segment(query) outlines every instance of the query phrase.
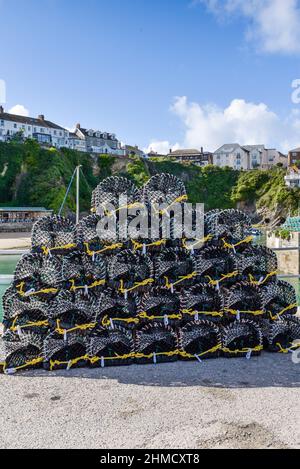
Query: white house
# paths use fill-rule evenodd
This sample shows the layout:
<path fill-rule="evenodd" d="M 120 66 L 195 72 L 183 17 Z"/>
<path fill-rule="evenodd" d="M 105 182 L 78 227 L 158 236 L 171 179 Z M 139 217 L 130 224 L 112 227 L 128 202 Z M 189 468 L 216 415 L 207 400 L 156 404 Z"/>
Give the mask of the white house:
<path fill-rule="evenodd" d="M 44 115 L 40 115 L 36 118 L 20 116 L 4 112 L 3 106 L 0 106 L 0 141 L 10 141 L 14 135 L 19 134 L 25 139 L 30 138 L 37 140 L 40 144 L 52 146 L 59 148 L 69 146 L 69 131 L 58 125 L 45 119 Z"/>
<path fill-rule="evenodd" d="M 236 143 L 231 144 L 225 144 L 215 151 L 213 155 L 213 164 L 220 167 L 225 167 L 227 166 L 237 170 L 246 170 L 250 169 L 250 152 L 243 147 Z"/>
<path fill-rule="evenodd" d="M 285 179 L 286 186 L 290 188 L 299 188 L 300 186 L 300 171 L 298 167 L 296 166 L 291 166 L 293 167 L 289 167 L 286 175 L 284 179 Z"/>
<path fill-rule="evenodd" d="M 75 133 L 76 137 L 80 140 L 80 147 L 85 149 L 79 151 L 83 151 L 95 153 L 104 153 L 111 154 L 122 155 L 121 145 L 117 138 L 115 134 L 106 132 L 97 131 L 92 129 L 88 129 L 82 128 L 80 124 L 76 125 Z M 75 145 L 75 149 L 79 149 Z"/>
<path fill-rule="evenodd" d="M 264 145 L 241 145 L 236 143 L 234 144 L 225 144 L 213 153 L 213 164 L 222 167 L 228 166 L 234 169 L 241 170 L 247 170 L 259 168 L 262 169 L 269 169 L 280 163 L 285 167 L 287 167 L 287 156 L 275 149 L 266 149 Z"/>

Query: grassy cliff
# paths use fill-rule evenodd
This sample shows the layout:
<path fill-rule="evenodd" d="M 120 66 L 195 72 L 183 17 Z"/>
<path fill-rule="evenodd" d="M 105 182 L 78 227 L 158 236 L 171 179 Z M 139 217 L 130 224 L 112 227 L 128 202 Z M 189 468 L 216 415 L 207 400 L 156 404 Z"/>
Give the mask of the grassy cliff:
<path fill-rule="evenodd" d="M 0 205 L 27 205 L 31 206 L 38 205 L 58 211 L 73 172 L 76 165 L 81 164 L 83 173 L 80 190 L 81 198 L 81 208 L 84 212 L 89 210 L 91 192 L 98 182 L 108 176 L 113 175 L 125 176 L 141 187 L 154 173 L 167 172 L 175 175 L 182 179 L 186 185 L 190 201 L 195 202 L 204 202 L 207 210 L 215 208 L 229 208 L 238 206 L 248 208 L 252 213 L 256 210 L 275 214 L 293 212 L 298 210 L 300 189 L 287 189 L 284 184 L 285 169 L 275 168 L 271 171 L 254 170 L 247 172 L 240 172 L 227 168 L 219 168 L 212 166 L 200 168 L 193 165 L 179 164 L 166 159 L 162 160 L 155 159 L 145 160 L 135 157 L 128 158 L 122 157 L 113 157 L 106 155 L 90 155 L 65 149 L 59 151 L 55 149 L 41 149 L 35 141 L 29 141 L 24 144 L 14 143 L 6 144 L 0 142 Z M 66 206 L 66 210 L 74 211 L 75 203 L 75 185 L 73 185 Z"/>

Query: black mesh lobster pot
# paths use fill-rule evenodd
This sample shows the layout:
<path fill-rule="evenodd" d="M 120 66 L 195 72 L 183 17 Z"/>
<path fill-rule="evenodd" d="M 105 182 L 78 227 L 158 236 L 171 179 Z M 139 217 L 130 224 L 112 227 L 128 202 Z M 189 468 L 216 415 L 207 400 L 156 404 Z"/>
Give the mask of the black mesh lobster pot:
<path fill-rule="evenodd" d="M 119 290 L 119 292 L 125 295 L 125 297 L 130 293 L 134 294 L 140 291 L 144 291 L 150 288 L 154 281 L 153 276 L 153 266 L 152 261 L 149 256 L 146 256 L 138 252 L 134 253 L 130 250 L 124 250 L 124 251 L 109 258 L 108 265 L 108 281 L 110 286 Z"/>
<path fill-rule="evenodd" d="M 155 287 L 137 299 L 137 311 L 141 326 L 142 325 L 152 322 L 164 323 L 166 326 L 170 324 L 172 326 L 176 325 L 181 320 L 180 305 L 180 300 L 178 294 L 176 293 L 161 287 Z"/>
<path fill-rule="evenodd" d="M 262 287 L 261 291 L 262 293 L 263 303 L 266 313 L 270 319 L 274 319 L 294 315 L 297 313 L 297 299 L 295 290 L 293 286 L 287 282 L 279 280 L 275 281 L 277 282 L 272 282 Z"/>
<path fill-rule="evenodd" d="M 77 244 L 90 256 L 94 258 L 95 254 L 108 255 L 118 253 L 125 246 L 123 237 L 123 233 L 118 222 L 113 221 L 112 225 L 103 223 L 103 217 L 97 214 L 93 214 L 81 220 L 76 228 L 76 236 Z"/>
<path fill-rule="evenodd" d="M 69 219 L 55 215 L 50 217 L 43 217 L 34 224 L 32 231 L 32 250 L 35 252 L 40 252 L 47 255 L 62 255 L 76 249 L 75 234 L 75 226 Z"/>
<path fill-rule="evenodd" d="M 62 271 L 64 282 L 64 287 L 74 293 L 80 291 L 87 295 L 92 294 L 97 295 L 104 286 L 106 282 L 106 264 L 104 260 L 101 256 L 97 255 L 93 258 L 83 253 L 76 251 L 64 258 Z"/>
<path fill-rule="evenodd" d="M 196 262 L 197 280 L 201 283 L 207 283 L 219 289 L 221 287 L 228 287 L 234 284 L 238 278 L 238 273 L 236 266 L 235 259 L 231 252 L 222 248 L 213 246 L 214 247 L 205 247 L 199 250 L 197 250 L 194 257 Z"/>
<path fill-rule="evenodd" d="M 241 252 L 237 252 L 235 256 L 237 267 L 242 279 L 246 281 L 250 281 L 255 284 L 264 285 L 276 280 L 276 272 L 278 267 L 276 254 L 270 249 L 264 246 L 253 246 L 248 244 L 246 248 Z"/>
<path fill-rule="evenodd" d="M 145 185 L 143 191 L 143 201 L 149 206 L 159 205 L 164 204 L 165 208 L 171 208 L 174 203 L 181 203 L 187 200 L 186 190 L 184 185 L 182 181 L 176 177 L 176 176 L 164 173 L 161 173 L 151 177 L 149 181 Z"/>
<path fill-rule="evenodd" d="M 136 186 L 129 180 L 122 177 L 113 176 L 107 178 L 100 183 L 93 192 L 92 197 L 92 210 L 97 211 L 101 209 L 108 212 L 115 211 L 117 212 L 120 208 L 140 204 L 140 198 L 141 200 L 140 192 Z"/>
<path fill-rule="evenodd" d="M 90 367 L 119 366 L 129 365 L 132 363 L 134 355 L 134 343 L 131 332 L 117 325 L 113 328 L 109 329 L 100 329 L 91 336 L 88 349 L 90 360 Z"/>
<path fill-rule="evenodd" d="M 95 305 L 93 322 L 99 325 L 103 328 L 113 328 L 116 324 L 131 329 L 140 321 L 136 316 L 136 303 L 134 295 L 128 295 L 125 299 L 124 295 L 118 293 L 114 290 L 110 288 L 106 288 L 100 295 Z"/>
<path fill-rule="evenodd" d="M 16 267 L 14 275 L 14 284 L 18 292 L 21 297 L 32 296 L 36 296 L 40 298 L 49 299 L 56 295 L 62 284 L 62 271 L 61 260 L 56 257 L 46 258 L 39 254 L 26 254 L 21 258 Z"/>
<path fill-rule="evenodd" d="M 166 249 L 154 259 L 154 269 L 156 282 L 166 287 L 172 291 L 175 289 L 179 289 L 193 285 L 197 274 L 196 269 L 196 262 L 194 256 L 191 256 L 185 249 L 169 248 Z"/>
<path fill-rule="evenodd" d="M 193 320 L 206 319 L 213 322 L 221 322 L 223 315 L 223 295 L 213 286 L 205 284 L 198 284 L 188 289 L 182 291 L 180 295 L 181 310 L 183 322 L 189 322 Z"/>
<path fill-rule="evenodd" d="M 271 352 L 275 352 L 288 353 L 296 348 L 300 347 L 300 319 L 297 317 L 282 317 L 281 319 L 274 321 L 270 321 L 269 329 L 268 334 L 268 350 Z"/>
<path fill-rule="evenodd" d="M 88 362 L 87 348 L 88 344 L 88 340 L 85 334 L 77 331 L 68 333 L 66 337 L 54 331 L 47 335 L 44 341 L 43 349 L 44 361 L 44 368 L 47 370 L 68 369 L 82 367 L 86 366 Z"/>
<path fill-rule="evenodd" d="M 13 318 L 5 314 L 3 320 L 4 332 L 8 329 L 19 334 L 20 334 L 24 331 L 30 331 L 33 333 L 45 335 L 47 333 L 49 325 L 46 312 L 46 305 L 42 302 L 35 298 L 30 301 L 26 302 L 19 302 L 18 312 Z"/>
<path fill-rule="evenodd" d="M 240 319 L 242 320 L 233 322 L 222 328 L 222 345 L 223 355 L 228 358 L 237 357 L 248 357 L 260 355 L 263 345 L 263 338 L 261 330 L 257 322 L 247 319 Z"/>
<path fill-rule="evenodd" d="M 244 240 L 246 237 L 247 232 L 251 226 L 251 221 L 249 217 L 244 213 L 238 210 L 232 209 L 227 209 L 225 210 L 215 210 L 208 212 L 205 216 L 205 231 L 209 234 L 213 235 L 215 239 L 223 240 L 228 243 L 233 245 L 239 241 Z"/>
<path fill-rule="evenodd" d="M 12 331 L 6 331 L 3 337 L 3 339 L 6 355 L 4 367 L 4 372 L 9 374 L 18 371 L 39 368 L 42 366 L 43 359 L 42 352 L 43 337 L 39 334 L 34 333 L 31 331 L 24 331 L 20 334 Z"/>
<path fill-rule="evenodd" d="M 135 362 L 138 364 L 171 362 L 176 361 L 178 356 L 177 349 L 177 336 L 174 330 L 170 326 L 166 326 L 160 323 L 153 323 L 146 325 L 141 329 L 136 331 L 135 342 L 135 347 L 136 355 Z"/>
<path fill-rule="evenodd" d="M 25 309 L 29 311 L 40 310 L 44 310 L 47 305 L 43 298 L 38 297 L 34 296 L 20 296 L 15 287 L 12 284 L 6 291 L 3 296 L 2 300 L 3 308 L 4 315 L 3 316 L 4 321 L 10 321 L 14 320 L 17 316 L 22 314 Z"/>
<path fill-rule="evenodd" d="M 178 338 L 178 347 L 180 351 L 180 356 L 182 360 L 200 360 L 208 358 L 216 358 L 219 356 L 222 345 L 220 330 L 217 324 L 207 320 L 203 320 L 199 321 L 188 322 L 186 325 L 180 328 Z"/>
<path fill-rule="evenodd" d="M 70 292 L 62 289 L 53 301 L 52 301 L 47 310 L 47 315 L 50 327 L 58 333 L 63 336 L 65 341 L 67 338 L 67 334 L 74 331 L 79 330 L 86 333 L 96 327 L 92 320 L 95 306 L 95 300 L 92 296 L 85 297 L 78 292 L 74 295 Z"/>
<path fill-rule="evenodd" d="M 244 319 L 248 318 L 258 320 L 264 316 L 264 311 L 261 292 L 260 288 L 257 286 L 247 282 L 240 282 L 235 285 L 226 291 L 224 312 L 226 317 L 230 319 Z"/>

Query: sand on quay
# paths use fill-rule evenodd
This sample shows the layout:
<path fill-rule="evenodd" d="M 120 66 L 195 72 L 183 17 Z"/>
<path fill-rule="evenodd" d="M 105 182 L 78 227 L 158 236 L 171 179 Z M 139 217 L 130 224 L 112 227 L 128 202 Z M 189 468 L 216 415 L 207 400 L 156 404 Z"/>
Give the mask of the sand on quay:
<path fill-rule="evenodd" d="M 300 365 L 292 362 L 291 355 L 263 353 L 261 357 L 207 360 L 201 364 L 197 362 L 178 362 L 166 364 L 96 369 L 75 369 L 68 371 L 47 372 L 42 370 L 31 371 L 9 376 L 0 375 L 1 400 L 0 407 L 1 448 L 98 448 L 102 449 L 119 448 L 125 449 L 138 448 L 184 448 L 300 448 L 300 401 L 299 397 L 300 375 Z"/>
<path fill-rule="evenodd" d="M 27 233 L 23 232 L 19 233 L 8 233 L 2 232 L 4 233 L 0 233 L 0 250 L 25 249 L 30 247 L 31 243 L 31 232 Z"/>

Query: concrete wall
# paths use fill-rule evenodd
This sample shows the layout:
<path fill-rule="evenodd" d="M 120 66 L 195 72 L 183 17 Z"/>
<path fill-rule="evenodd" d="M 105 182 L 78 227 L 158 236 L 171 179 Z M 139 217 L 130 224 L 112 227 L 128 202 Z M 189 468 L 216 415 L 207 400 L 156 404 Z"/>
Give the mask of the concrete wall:
<path fill-rule="evenodd" d="M 300 259 L 299 250 L 286 251 L 276 251 L 278 262 L 278 270 L 285 274 L 291 274 L 300 275 Z M 278 238 L 273 234 L 270 237 L 267 232 L 267 247 L 271 248 L 300 247 L 300 232 L 291 232 L 291 241 L 282 240 Z"/>

